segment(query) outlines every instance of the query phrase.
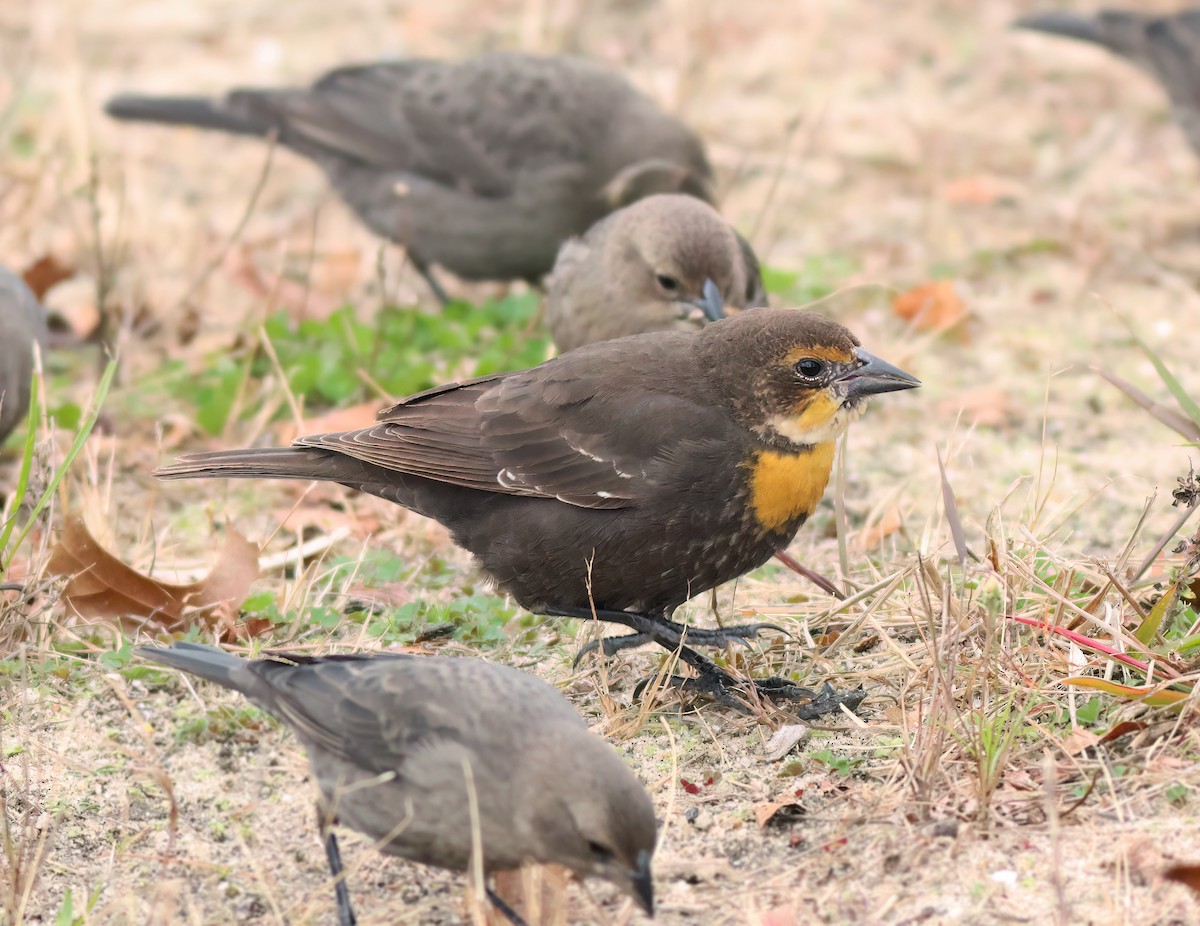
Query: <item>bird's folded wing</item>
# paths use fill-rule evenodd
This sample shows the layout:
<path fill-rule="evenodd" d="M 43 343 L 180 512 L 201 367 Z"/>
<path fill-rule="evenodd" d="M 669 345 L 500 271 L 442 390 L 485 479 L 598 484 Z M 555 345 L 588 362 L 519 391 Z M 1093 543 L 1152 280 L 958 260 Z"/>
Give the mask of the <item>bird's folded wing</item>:
<path fill-rule="evenodd" d="M 533 370 L 440 388 L 411 398 L 382 413 L 380 423 L 365 430 L 300 438 L 296 445 L 335 451 L 386 469 L 487 492 L 556 499 L 582 508 L 626 508 L 661 489 L 659 473 L 671 470 L 662 463 L 687 448 L 699 432 L 711 438 L 727 425 L 720 416 L 674 393 L 656 390 L 654 376 L 632 375 L 624 380 L 603 369 L 621 359 L 621 342 L 610 342 L 611 357 L 602 352 L 585 368 L 575 361 L 568 366 L 550 364 Z"/>
<path fill-rule="evenodd" d="M 367 772 L 376 774 L 403 773 L 404 762 L 423 747 L 461 738 L 462 731 L 451 706 L 443 705 L 420 690 L 406 691 L 402 673 L 382 673 L 378 664 L 348 662 L 341 664 L 323 660 L 320 664 L 298 671 L 271 672 L 270 665 L 263 674 L 270 687 L 269 709 L 296 730 L 301 739 Z"/>

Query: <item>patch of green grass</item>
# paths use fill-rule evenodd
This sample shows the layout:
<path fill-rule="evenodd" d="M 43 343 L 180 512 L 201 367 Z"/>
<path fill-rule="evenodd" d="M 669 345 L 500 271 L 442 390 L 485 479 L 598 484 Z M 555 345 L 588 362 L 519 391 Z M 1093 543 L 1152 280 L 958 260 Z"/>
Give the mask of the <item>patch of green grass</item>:
<path fill-rule="evenodd" d="M 857 259 L 848 255 L 831 254 L 818 256 L 809 256 L 800 268 L 788 270 L 766 267 L 761 268 L 767 294 L 777 297 L 776 303 L 786 305 L 805 305 L 828 296 L 844 284 L 846 278 L 857 272 L 859 264 Z"/>
<path fill-rule="evenodd" d="M 221 705 L 198 714 L 189 707 L 180 707 L 175 714 L 174 739 L 180 743 L 189 742 L 198 744 L 211 740 L 229 740 L 250 732 L 258 732 L 274 721 L 264 712 L 253 705 L 240 704 L 238 705 Z"/>
<path fill-rule="evenodd" d="M 850 777 L 863 763 L 865 758 L 859 757 L 838 756 L 829 749 L 824 749 L 811 752 L 807 755 L 810 759 L 826 766 L 832 771 L 843 777 Z"/>
<path fill-rule="evenodd" d="M 181 362 L 166 365 L 157 385 L 192 406 L 198 424 L 211 434 L 222 433 L 236 407 L 244 420 L 259 412 L 266 397 L 253 395 L 252 385 L 283 370 L 288 392 L 305 397 L 308 408 L 338 406 L 377 398 L 381 404 L 450 381 L 534 366 L 547 358 L 551 346 L 544 332 L 534 328 L 539 296 L 528 292 L 474 306 L 456 301 L 434 315 L 415 308 L 382 307 L 369 322 L 360 320 L 354 307 L 343 307 L 325 319 L 294 321 L 283 311 L 266 320 L 263 330 L 279 364 L 258 344 L 245 356 L 223 354 L 212 358 L 199 375 Z M 142 400 L 156 391 L 142 389 Z"/>

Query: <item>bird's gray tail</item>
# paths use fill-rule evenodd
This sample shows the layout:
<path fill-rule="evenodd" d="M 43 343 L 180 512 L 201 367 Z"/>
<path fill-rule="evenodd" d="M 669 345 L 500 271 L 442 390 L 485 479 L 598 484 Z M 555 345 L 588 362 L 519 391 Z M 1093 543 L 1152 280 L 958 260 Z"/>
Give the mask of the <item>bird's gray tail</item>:
<path fill-rule="evenodd" d="M 1152 21 L 1151 17 L 1132 11 L 1108 9 L 1092 16 L 1080 15 L 1062 11 L 1054 11 L 1021 17 L 1013 23 L 1014 27 L 1032 30 L 1082 41 L 1100 46 L 1117 55 L 1131 59 L 1136 64 L 1145 68 L 1145 30 Z"/>
<path fill-rule="evenodd" d="M 110 99 L 105 106 L 105 111 L 109 116 L 121 120 L 188 126 L 225 131 L 241 135 L 260 136 L 268 134 L 273 127 L 270 121 L 245 111 L 235 112 L 218 100 L 206 97 L 178 96 L 150 96 L 134 94 L 123 94 Z"/>
<path fill-rule="evenodd" d="M 1054 11 L 1020 17 L 1013 23 L 1013 27 L 1048 33 L 1103 45 L 1107 44 L 1099 21 L 1094 18 L 1062 11 Z"/>
<path fill-rule="evenodd" d="M 197 478 L 271 478 L 341 482 L 350 477 L 348 471 L 357 463 L 339 454 L 324 450 L 296 447 L 276 447 L 208 452 L 182 456 L 174 464 L 156 469 L 153 474 L 157 478 L 171 480 Z"/>
<path fill-rule="evenodd" d="M 245 660 L 212 646 L 180 641 L 168 647 L 138 647 L 135 651 L 139 656 L 158 663 L 182 670 L 232 689 L 242 690 L 233 678 L 233 671 L 246 664 Z"/>

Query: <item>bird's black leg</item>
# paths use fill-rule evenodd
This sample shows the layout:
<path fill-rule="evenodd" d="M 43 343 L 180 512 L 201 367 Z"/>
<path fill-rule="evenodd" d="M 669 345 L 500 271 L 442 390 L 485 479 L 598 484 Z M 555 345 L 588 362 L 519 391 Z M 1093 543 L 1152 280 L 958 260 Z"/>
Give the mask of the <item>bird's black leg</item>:
<path fill-rule="evenodd" d="M 787 633 L 782 627 L 769 623 L 747 624 L 715 629 L 694 628 L 671 620 L 660 614 L 650 616 L 621 611 L 580 608 L 543 609 L 548 616 L 572 617 L 586 620 L 592 617 L 636 629 L 636 620 L 652 620 L 668 642 L 660 644 L 671 650 L 677 649 L 685 638 L 689 645 L 703 647 L 723 647 L 733 643 L 746 643 L 765 630 Z M 651 642 L 650 636 L 639 631 L 632 634 L 607 638 L 589 643 L 580 650 L 575 661 L 576 665 L 585 656 L 599 648 L 606 656 Z"/>
<path fill-rule="evenodd" d="M 407 256 L 413 266 L 429 287 L 443 308 L 450 303 L 451 299 L 434 274 L 428 263 L 410 251 Z"/>
<path fill-rule="evenodd" d="M 722 704 L 743 712 L 747 710 L 746 702 L 737 694 L 744 695 L 747 687 L 752 687 L 758 695 L 775 700 L 802 700 L 810 703 L 801 706 L 796 712 L 800 719 L 810 720 L 839 709 L 843 704 L 851 710 L 855 710 L 866 696 L 860 689 L 840 696 L 827 684 L 820 693 L 800 686 L 787 679 L 775 677 L 742 682 L 734 678 L 710 660 L 680 642 L 680 631 L 686 631 L 686 642 L 691 643 L 695 631 L 670 621 L 661 615 L 638 614 L 633 612 L 596 610 L 595 618 L 623 624 L 636 632 L 628 637 L 637 637 L 642 642 L 655 642 L 664 648 L 679 654 L 679 658 L 696 672 L 696 677 L 669 676 L 666 683 L 681 690 L 706 694 Z M 593 612 L 585 608 L 547 608 L 542 611 L 548 615 L 586 619 L 593 616 Z M 644 680 L 635 688 L 634 697 L 639 697 L 649 680 Z"/>
<path fill-rule="evenodd" d="M 351 904 L 337 840 L 331 826 L 332 822 L 323 808 L 318 805 L 318 821 L 320 830 L 324 835 L 324 844 L 328 862 L 334 883 L 337 908 L 338 926 L 355 926 L 356 920 Z"/>
<path fill-rule="evenodd" d="M 506 917 L 513 926 L 527 926 L 526 921 L 514 910 L 489 886 L 486 889 L 486 895 L 491 903 L 502 915 Z"/>
<path fill-rule="evenodd" d="M 785 550 L 776 551 L 775 557 L 786 566 L 819 587 L 824 592 L 839 600 L 845 600 L 846 596 L 831 580 L 801 564 Z"/>

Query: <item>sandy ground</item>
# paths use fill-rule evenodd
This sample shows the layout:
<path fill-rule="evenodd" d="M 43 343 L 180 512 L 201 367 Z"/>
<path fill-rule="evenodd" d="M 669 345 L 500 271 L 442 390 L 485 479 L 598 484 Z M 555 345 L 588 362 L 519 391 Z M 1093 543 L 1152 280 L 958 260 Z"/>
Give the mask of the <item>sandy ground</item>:
<path fill-rule="evenodd" d="M 774 567 L 721 592 L 720 609 L 785 607 L 803 634 L 848 627 L 844 646 L 756 650 L 749 668 L 780 662 L 872 693 L 856 719 L 836 716 L 786 759 L 766 758 L 771 725 L 717 710 L 638 712 L 629 692 L 655 659 L 635 655 L 609 668 L 610 697 L 596 668 L 569 669 L 575 642 L 551 625 L 487 654 L 548 677 L 622 750 L 654 796 L 664 824 L 657 874 L 661 923 L 1200 923 L 1200 904 L 1161 874 L 1174 860 L 1200 860 L 1200 747 L 1189 715 L 1150 715 L 1139 734 L 1080 751 L 1049 718 L 1076 702 L 1054 683 L 1069 673 L 1065 650 L 986 629 L 972 586 L 957 580 L 944 608 L 934 579 L 952 558 L 938 475 L 939 449 L 973 547 L 982 551 L 986 522 L 1026 552 L 1039 545 L 1089 575 L 1116 561 L 1155 492 L 1134 562 L 1174 517 L 1167 496 L 1190 462 L 1187 448 L 1088 369 L 1099 365 L 1165 396 L 1116 314 L 1126 316 L 1194 393 L 1200 395 L 1200 169 L 1151 82 L 1100 52 L 1008 31 L 1007 22 L 1033 5 L 1008 2 L 690 0 L 276 3 L 47 0 L 0 5 L 0 261 L 18 268 L 49 252 L 81 270 L 48 299 L 85 312 L 102 262 L 114 275 L 113 301 L 128 317 L 120 389 L 132 393 L 168 356 L 197 365 L 252 330 L 270 307 L 236 272 L 240 260 L 269 277 L 293 269 L 312 251 L 314 303 L 350 300 L 367 316 L 380 301 L 376 242 L 355 224 L 311 166 L 280 152 L 239 234 L 266 160 L 261 144 L 109 123 L 99 110 L 120 89 L 191 92 L 305 80 L 336 64 L 391 55 L 463 56 L 488 47 L 585 53 L 620 68 L 703 134 L 722 177 L 723 207 L 771 267 L 834 274 L 843 289 L 822 304 L 877 352 L 923 378 L 920 394 L 882 401 L 852 431 L 847 465 L 851 576 L 861 585 L 903 573 L 902 587 L 834 620 L 828 602 Z M 31 668 L 0 675 L 0 775 L 19 859 L 38 861 L 27 896 L 9 889 L 0 923 L 325 923 L 333 914 L 302 759 L 289 736 L 258 717 L 184 736 L 213 707 L 242 703 L 213 689 L 128 679 L 91 660 L 56 675 Z M 144 418 L 110 422 L 84 462 L 99 487 L 72 489 L 98 534 L 143 569 L 160 557 L 203 565 L 214 543 L 210 517 L 266 541 L 298 495 L 288 488 L 221 487 L 203 495 L 152 486 L 156 423 L 174 419 L 149 396 Z M 462 880 L 389 861 L 358 847 L 346 851 L 361 923 L 463 922 Z M 370 500 L 338 497 L 356 531 L 340 551 L 376 545 L 449 562 L 467 587 L 478 579 L 437 528 Z M 954 723 L 1001 691 L 1031 713 L 991 791 Z M 892 295 L 935 277 L 952 278 L 971 311 L 964 330 L 945 336 L 914 330 L 891 313 Z M 598 888 L 572 893 L 572 922 L 641 922 L 627 903 Z M 826 508 L 792 548 L 808 564 L 835 574 L 839 555 Z M 391 248 L 383 253 L 391 295 L 428 298 Z M 296 602 L 313 579 L 266 577 L 258 585 Z M 73 633 L 52 610 L 38 645 Z M 772 801 L 796 804 L 761 827 L 756 814 Z M 825 750 L 848 762 L 844 775 L 811 756 Z M 252 436 L 235 428 L 217 443 L 240 443 Z"/>

